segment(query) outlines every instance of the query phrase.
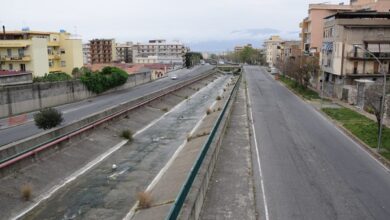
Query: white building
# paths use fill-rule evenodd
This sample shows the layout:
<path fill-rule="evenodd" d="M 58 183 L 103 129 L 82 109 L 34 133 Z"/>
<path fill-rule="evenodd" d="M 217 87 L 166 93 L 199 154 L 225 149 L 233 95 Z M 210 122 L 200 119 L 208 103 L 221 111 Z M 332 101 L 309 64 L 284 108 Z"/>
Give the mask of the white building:
<path fill-rule="evenodd" d="M 149 40 L 149 43 L 140 43 L 134 44 L 133 49 L 133 59 L 134 63 L 159 63 L 177 65 L 183 65 L 183 60 L 184 56 L 187 51 L 187 49 L 184 44 L 177 42 L 172 42 L 170 43 L 165 40 Z"/>
<path fill-rule="evenodd" d="M 264 42 L 264 46 L 266 50 L 266 61 L 268 64 L 268 65 L 272 67 L 276 65 L 277 60 L 279 57 L 277 56 L 280 56 L 278 48 L 279 48 L 282 41 L 282 39 L 278 36 L 271 36 L 269 39 Z"/>

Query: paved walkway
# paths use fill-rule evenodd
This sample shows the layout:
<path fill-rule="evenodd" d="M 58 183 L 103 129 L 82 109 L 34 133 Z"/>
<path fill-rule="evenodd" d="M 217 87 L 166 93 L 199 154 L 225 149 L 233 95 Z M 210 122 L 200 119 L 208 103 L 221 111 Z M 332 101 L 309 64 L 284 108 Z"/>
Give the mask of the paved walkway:
<path fill-rule="evenodd" d="M 215 169 L 211 178 L 209 187 L 200 217 L 200 219 L 206 220 L 231 219 L 245 219 L 247 220 L 256 219 L 255 210 L 252 175 L 251 160 L 251 155 L 249 141 L 249 137 L 245 91 L 244 83 L 240 88 L 234 105 L 230 124 L 227 129 L 221 147 Z"/>

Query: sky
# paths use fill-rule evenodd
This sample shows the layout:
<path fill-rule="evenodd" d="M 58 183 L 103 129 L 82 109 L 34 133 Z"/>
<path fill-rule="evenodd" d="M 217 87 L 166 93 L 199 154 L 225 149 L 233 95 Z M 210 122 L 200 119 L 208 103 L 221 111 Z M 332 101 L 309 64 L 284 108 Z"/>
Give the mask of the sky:
<path fill-rule="evenodd" d="M 306 17 L 309 3 L 321 3 L 326 1 L 301 0 L 167 0 L 67 0 L 63 1 L 41 0 L 1 0 L 0 7 L 0 25 L 5 25 L 7 30 L 20 30 L 24 27 L 28 27 L 32 30 L 47 31 L 57 31 L 63 29 L 82 38 L 85 43 L 94 38 L 113 38 L 118 42 L 145 42 L 151 39 L 166 39 L 170 41 L 179 41 L 185 43 L 194 51 L 201 51 L 218 52 L 232 50 L 234 46 L 250 43 L 257 47 L 261 47 L 263 40 L 272 35 L 279 35 L 288 40 L 299 39 L 299 23 Z M 350 1 L 327 1 L 333 3 L 348 2 Z"/>

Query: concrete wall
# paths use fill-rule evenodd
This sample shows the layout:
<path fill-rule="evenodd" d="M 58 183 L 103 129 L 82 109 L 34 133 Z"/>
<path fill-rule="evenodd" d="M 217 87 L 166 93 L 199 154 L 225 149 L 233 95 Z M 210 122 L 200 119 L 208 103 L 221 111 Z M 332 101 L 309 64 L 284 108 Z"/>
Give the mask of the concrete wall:
<path fill-rule="evenodd" d="M 0 88 L 0 117 L 8 117 L 13 115 L 37 110 L 41 108 L 50 107 L 64 104 L 81 100 L 92 97 L 97 95 L 87 90 L 80 80 L 72 80 L 72 81 L 36 83 L 25 85 L 11 86 L 3 88 Z M 151 75 L 149 71 L 145 73 L 142 73 L 130 75 L 127 82 L 121 86 L 108 91 L 106 93 L 128 88 L 151 81 Z"/>
<path fill-rule="evenodd" d="M 25 84 L 32 83 L 32 73 L 26 73 L 22 74 L 18 74 L 4 75 L 0 75 L 0 86 L 15 85 L 21 84 Z"/>

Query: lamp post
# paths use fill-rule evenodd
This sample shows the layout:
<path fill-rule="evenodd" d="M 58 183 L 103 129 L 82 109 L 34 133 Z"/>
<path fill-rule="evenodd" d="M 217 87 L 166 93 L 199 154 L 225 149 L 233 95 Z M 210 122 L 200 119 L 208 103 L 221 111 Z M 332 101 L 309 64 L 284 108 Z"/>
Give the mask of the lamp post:
<path fill-rule="evenodd" d="M 383 64 L 382 63 L 378 58 L 378 57 L 373 54 L 372 52 L 367 49 L 364 48 L 359 45 L 354 45 L 355 48 L 358 48 L 364 51 L 372 56 L 379 64 L 379 71 L 383 73 L 384 80 L 383 83 L 383 88 L 382 95 L 380 101 L 380 121 L 379 130 L 377 147 L 377 151 L 380 152 L 381 143 L 382 137 L 383 119 L 384 113 L 384 107 L 386 92 L 386 72 L 383 68 Z"/>

